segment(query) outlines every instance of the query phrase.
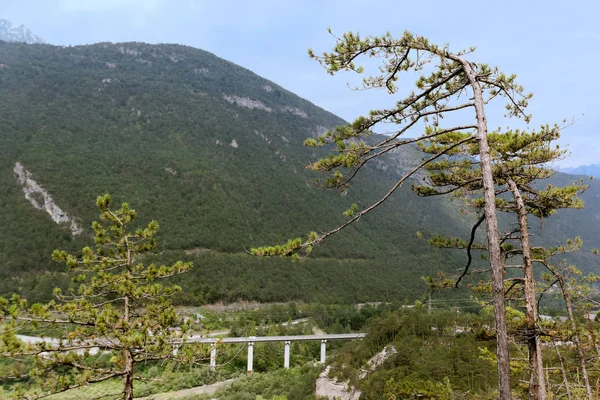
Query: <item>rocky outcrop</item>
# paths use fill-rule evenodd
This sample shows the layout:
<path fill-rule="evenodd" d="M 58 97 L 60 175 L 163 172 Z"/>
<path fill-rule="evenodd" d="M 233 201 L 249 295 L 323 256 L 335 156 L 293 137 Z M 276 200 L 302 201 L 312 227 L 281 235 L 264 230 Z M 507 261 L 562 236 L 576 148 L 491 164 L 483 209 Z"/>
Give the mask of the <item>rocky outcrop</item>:
<path fill-rule="evenodd" d="M 362 393 L 356 388 L 352 387 L 348 381 L 340 382 L 329 376 L 330 366 L 327 366 L 325 370 L 318 376 L 316 383 L 316 395 L 326 397 L 329 399 L 354 400 L 358 400 Z M 369 359 L 365 365 L 357 375 L 359 379 L 364 379 L 368 373 L 374 371 L 378 368 L 391 356 L 397 352 L 393 346 L 386 346 L 386 347 Z"/>
<path fill-rule="evenodd" d="M 368 373 L 373 371 L 380 367 L 383 363 L 385 361 L 391 356 L 397 353 L 397 352 L 394 346 L 385 346 L 381 351 L 370 358 L 366 365 L 366 368 L 362 370 L 360 375 L 360 379 L 363 379 Z"/>
<path fill-rule="evenodd" d="M 223 98 L 227 101 L 233 104 L 251 109 L 258 109 L 263 110 L 268 112 L 272 112 L 272 109 L 260 101 L 251 99 L 247 97 L 242 97 L 234 95 L 229 95 L 223 94 Z"/>
<path fill-rule="evenodd" d="M 349 388 L 348 382 L 341 382 L 329 377 L 330 366 L 327 366 L 325 370 L 318 376 L 316 383 L 316 395 L 328 398 L 329 399 L 352 400 L 357 400 L 360 398 L 361 392 L 355 389 Z"/>
<path fill-rule="evenodd" d="M 69 217 L 63 210 L 56 205 L 50 194 L 33 179 L 31 173 L 25 169 L 21 162 L 16 162 L 15 166 L 13 170 L 18 182 L 21 186 L 27 200 L 37 209 L 46 211 L 57 224 L 65 224 L 70 223 L 70 229 L 73 236 L 81 234 L 83 230 L 73 217 Z"/>
<path fill-rule="evenodd" d="M 289 112 L 293 114 L 301 117 L 306 119 L 307 117 L 308 119 L 308 114 L 304 111 L 297 107 L 285 106 L 281 109 L 285 112 Z"/>
<path fill-rule="evenodd" d="M 223 98 L 231 104 L 235 104 L 239 106 L 251 109 L 257 109 L 269 112 L 273 112 L 273 109 L 265 104 L 258 100 L 252 99 L 248 97 L 242 97 L 234 95 L 222 94 Z M 308 114 L 303 110 L 297 107 L 295 107 L 286 105 L 279 108 L 275 111 L 288 112 L 300 117 L 306 119 L 308 118 Z M 267 85 L 262 86 L 266 91 L 270 92 L 274 89 Z"/>

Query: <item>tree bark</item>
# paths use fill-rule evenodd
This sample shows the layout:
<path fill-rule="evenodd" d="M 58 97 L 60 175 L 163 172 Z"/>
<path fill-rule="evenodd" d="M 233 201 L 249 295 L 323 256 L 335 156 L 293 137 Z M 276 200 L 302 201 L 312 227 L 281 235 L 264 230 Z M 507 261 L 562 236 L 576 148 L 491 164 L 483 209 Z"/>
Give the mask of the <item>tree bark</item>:
<path fill-rule="evenodd" d="M 128 348 L 123 349 L 124 363 L 124 400 L 133 400 L 133 358 L 131 352 Z M 126 295 L 124 298 L 124 311 L 123 320 L 124 324 L 129 324 L 129 310 L 130 312 L 129 296 Z"/>
<path fill-rule="evenodd" d="M 566 286 L 562 277 L 557 275 L 557 278 L 566 304 L 568 315 L 569 320 L 573 334 L 573 339 L 575 343 L 578 355 L 581 371 L 583 377 L 584 383 L 586 389 L 587 397 L 589 400 L 593 399 L 592 392 L 588 377 L 585 358 L 580 339 L 579 334 L 577 330 L 577 325 L 574 317 L 571 299 L 566 287 Z"/>
<path fill-rule="evenodd" d="M 563 377 L 563 379 L 565 386 L 567 398 L 569 400 L 571 400 L 571 396 L 569 383 L 568 382 L 568 378 L 564 365 L 563 359 L 559 351 L 558 345 L 554 342 L 554 347 L 556 351 L 560 364 L 561 370 Z"/>
<path fill-rule="evenodd" d="M 496 349 L 498 372 L 498 395 L 500 400 L 511 400 L 510 384 L 509 351 L 505 306 L 504 281 L 504 270 L 501 256 L 497 217 L 495 203 L 496 199 L 490 150 L 487 138 L 487 122 L 484 109 L 484 101 L 481 86 L 471 63 L 465 60 L 460 60 L 473 90 L 477 122 L 477 138 L 479 145 L 480 165 L 484 190 L 485 210 L 489 259 L 491 271 L 494 311 L 497 345 Z"/>
<path fill-rule="evenodd" d="M 530 384 L 529 389 L 530 399 L 535 400 L 546 400 L 546 391 L 542 358 L 541 349 L 539 345 L 539 336 L 536 322 L 537 320 L 537 305 L 535 291 L 535 280 L 534 280 L 527 214 L 524 202 L 517 186 L 513 179 L 509 178 L 507 181 L 509 187 L 512 192 L 517 209 L 517 213 L 520 230 L 523 261 L 524 277 L 524 288 L 526 313 L 527 341 L 529 357 L 530 375 Z"/>
<path fill-rule="evenodd" d="M 134 400 L 133 393 L 133 359 L 131 353 L 128 349 L 124 349 L 124 373 L 125 371 L 124 378 L 124 400 Z"/>

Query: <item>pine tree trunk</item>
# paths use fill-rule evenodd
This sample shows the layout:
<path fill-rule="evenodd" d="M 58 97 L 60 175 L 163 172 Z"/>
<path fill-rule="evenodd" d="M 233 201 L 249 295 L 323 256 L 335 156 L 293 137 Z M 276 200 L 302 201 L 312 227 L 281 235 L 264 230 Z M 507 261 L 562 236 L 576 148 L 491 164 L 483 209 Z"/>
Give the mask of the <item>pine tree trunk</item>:
<path fill-rule="evenodd" d="M 560 364 L 561 370 L 563 377 L 563 379 L 565 386 L 567 398 L 569 400 L 571 400 L 571 396 L 569 383 L 568 382 L 568 378 L 564 365 L 563 359 L 559 351 L 559 349 L 555 342 L 554 345 Z"/>
<path fill-rule="evenodd" d="M 495 326 L 496 330 L 497 346 L 496 350 L 498 370 L 498 394 L 500 400 L 511 400 L 510 383 L 509 354 L 509 347 L 505 307 L 504 278 L 504 270 L 501 255 L 495 203 L 496 199 L 490 150 L 487 138 L 487 123 L 484 108 L 484 101 L 481 87 L 471 63 L 465 60 L 460 60 L 473 90 L 477 122 L 477 138 L 479 145 L 480 164 L 484 190 L 485 210 L 487 232 L 489 259 L 491 270 Z"/>
<path fill-rule="evenodd" d="M 577 330 L 577 325 L 574 317 L 571 299 L 563 280 L 561 276 L 557 276 L 560 287 L 567 307 L 568 317 L 570 322 L 571 328 L 574 334 L 573 339 L 575 343 L 578 355 L 581 371 L 583 377 L 584 383 L 586 389 L 587 397 L 590 400 L 593 398 L 588 376 L 587 371 L 585 358 L 580 339 L 579 334 Z"/>
<path fill-rule="evenodd" d="M 133 393 L 133 362 L 131 353 L 128 349 L 124 349 L 124 369 L 125 373 L 124 378 L 124 400 L 134 400 Z"/>
<path fill-rule="evenodd" d="M 515 200 L 520 230 L 523 260 L 524 278 L 524 286 L 526 313 L 527 337 L 527 342 L 529 355 L 530 377 L 530 383 L 529 392 L 531 400 L 546 400 L 546 392 L 541 349 L 539 345 L 539 337 L 536 324 L 537 318 L 537 311 L 535 289 L 535 282 L 533 272 L 531 249 L 527 216 L 525 205 L 519 190 L 515 182 L 509 178 L 507 182 Z"/>
<path fill-rule="evenodd" d="M 124 400 L 133 400 L 133 358 L 131 352 L 128 348 L 123 349 L 124 363 Z M 130 305 L 129 300 L 129 296 L 124 296 L 124 311 L 123 320 L 125 324 L 129 324 Z"/>

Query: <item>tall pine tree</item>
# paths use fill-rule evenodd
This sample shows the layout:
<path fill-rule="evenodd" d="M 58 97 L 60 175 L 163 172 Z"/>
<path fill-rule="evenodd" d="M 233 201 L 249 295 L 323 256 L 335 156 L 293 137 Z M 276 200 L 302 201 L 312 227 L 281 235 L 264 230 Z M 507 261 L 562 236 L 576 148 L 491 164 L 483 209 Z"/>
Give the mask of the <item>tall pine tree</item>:
<path fill-rule="evenodd" d="M 465 143 L 477 143 L 478 155 L 481 165 L 489 259 L 492 275 L 494 316 L 497 333 L 498 390 L 500 399 L 510 399 L 509 360 L 502 263 L 495 204 L 496 200 L 492 161 L 488 139 L 486 108 L 495 98 L 506 98 L 507 117 L 519 117 L 529 122 L 530 117 L 524 111 L 531 96 L 516 81 L 516 76 L 503 74 L 497 68 L 470 60 L 469 54 L 475 49 L 451 51 L 448 45 L 440 46 L 429 42 L 426 38 L 406 32 L 397 39 L 391 35 L 361 37 L 351 31 L 338 38 L 332 52 L 317 55 L 310 49 L 308 54 L 315 59 L 332 75 L 344 70 L 363 74 L 363 68 L 356 63 L 361 58 L 374 58 L 379 62 L 377 74 L 363 78 L 363 89 L 385 89 L 389 94 L 398 96 L 400 75 L 414 73 L 419 75 L 416 81 L 417 89 L 400 98 L 392 108 L 371 111 L 368 116 L 358 118 L 351 124 L 334 129 L 319 137 L 307 139 L 307 146 L 323 146 L 329 143 L 335 145 L 336 153 L 308 165 L 312 170 L 331 172 L 331 177 L 325 182 L 327 186 L 345 189 L 365 165 L 397 148 L 422 140 L 454 132 L 466 133 L 463 141 L 455 144 L 455 148 Z M 422 167 L 452 151 L 454 146 L 436 153 L 400 178 L 379 200 L 361 211 L 354 207 L 345 213 L 350 217 L 346 223 L 320 235 L 312 232 L 306 241 L 296 239 L 280 246 L 270 246 L 253 249 L 253 254 L 265 256 L 279 255 L 294 256 L 302 252 L 308 252 L 317 244 L 358 220 L 384 202 Z M 367 140 L 377 125 L 390 124 L 397 126 L 385 139 L 379 141 Z M 442 126 L 442 121 L 463 121 L 454 125 Z M 422 130 L 411 139 L 404 138 L 418 129 Z"/>
<path fill-rule="evenodd" d="M 531 399 L 541 400 L 546 398 L 545 381 L 537 322 L 538 315 L 528 214 L 544 219 L 562 208 L 580 208 L 584 204 L 577 196 L 587 187 L 580 183 L 560 188 L 550 185 L 540 189 L 540 182 L 554 174 L 549 164 L 563 157 L 564 151 L 552 143 L 560 137 L 560 128 L 555 125 L 542 127 L 536 131 L 511 131 L 490 133 L 489 138 L 492 157 L 497 210 L 516 214 L 517 228 L 501 235 L 502 249 L 505 261 L 517 255 L 522 258 L 523 277 L 519 279 L 511 278 L 513 284 L 509 291 L 517 284 L 521 284 L 526 318 L 525 335 L 529 351 L 529 362 L 531 373 L 529 389 Z M 466 134 L 458 132 L 452 132 L 418 143 L 424 152 L 436 154 L 446 148 L 452 148 L 451 154 L 443 160 L 427 164 L 427 185 L 413 185 L 414 191 L 423 196 L 447 194 L 464 199 L 470 205 L 478 209 L 483 208 L 485 203 L 482 197 L 483 183 L 477 144 L 466 144 L 456 147 L 456 143 L 462 142 Z M 431 243 L 443 247 L 461 247 L 471 251 L 477 229 L 486 218 L 482 213 L 475 226 L 468 241 L 437 237 Z M 469 263 L 457 281 L 457 285 L 468 270 L 472 258 L 469 253 Z M 486 248 L 485 244 L 477 248 Z M 521 245 L 514 246 L 515 241 Z"/>

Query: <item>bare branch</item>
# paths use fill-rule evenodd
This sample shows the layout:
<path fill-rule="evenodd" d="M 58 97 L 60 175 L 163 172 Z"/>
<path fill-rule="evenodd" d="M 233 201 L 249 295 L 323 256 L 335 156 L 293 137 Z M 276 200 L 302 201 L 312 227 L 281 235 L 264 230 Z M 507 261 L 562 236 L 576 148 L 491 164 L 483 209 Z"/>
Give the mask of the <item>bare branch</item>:
<path fill-rule="evenodd" d="M 475 239 L 475 235 L 477 230 L 481 224 L 485 221 L 485 214 L 482 214 L 479 219 L 473 227 L 471 233 L 470 239 L 467 248 L 467 253 L 468 259 L 467 264 L 464 269 L 462 273 L 458 278 L 455 284 L 455 287 L 458 288 L 459 284 L 463 277 L 467 274 L 472 261 L 471 249 Z"/>

